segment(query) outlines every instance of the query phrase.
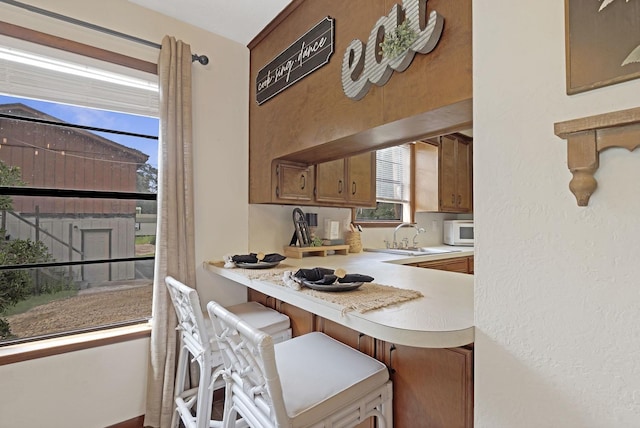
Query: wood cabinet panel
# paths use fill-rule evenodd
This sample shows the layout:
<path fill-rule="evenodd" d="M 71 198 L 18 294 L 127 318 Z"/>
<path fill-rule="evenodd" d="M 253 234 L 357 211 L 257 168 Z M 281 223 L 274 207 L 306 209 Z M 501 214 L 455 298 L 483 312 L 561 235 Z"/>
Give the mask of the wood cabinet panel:
<path fill-rule="evenodd" d="M 316 186 L 315 197 L 316 202 L 349 207 L 358 206 L 375 206 L 376 199 L 375 186 L 376 171 L 375 162 L 375 152 L 369 152 L 363 154 L 343 159 L 322 163 L 315 165 L 316 172 L 315 181 Z"/>
<path fill-rule="evenodd" d="M 458 143 L 456 149 L 455 159 L 456 183 L 456 212 L 464 212 L 468 213 L 472 212 L 472 173 L 473 169 L 472 154 L 472 142 L 458 139 Z"/>
<path fill-rule="evenodd" d="M 339 159 L 337 160 L 318 164 L 315 166 L 316 176 L 315 185 L 316 183 L 315 200 L 319 202 L 340 203 L 345 202 L 347 194 L 346 185 L 346 159 Z"/>
<path fill-rule="evenodd" d="M 315 331 L 315 315 L 309 312 L 287 303 L 274 298 L 258 291 L 248 288 L 247 291 L 247 295 L 248 301 L 255 301 L 280 312 L 286 315 L 290 318 L 290 322 L 292 331 L 292 336 L 294 337 L 314 331 Z"/>
<path fill-rule="evenodd" d="M 257 291 L 247 287 L 247 301 L 254 301 L 260 303 L 265 306 L 272 308 L 275 308 L 275 299 L 263 293 Z"/>
<path fill-rule="evenodd" d="M 428 262 L 424 262 L 418 263 L 418 267 L 435 269 L 456 272 L 464 273 L 468 273 L 468 262 L 467 258 L 456 258 L 456 259 Z"/>
<path fill-rule="evenodd" d="M 414 158 L 413 179 L 415 184 L 414 191 L 417 212 L 428 211 L 459 213 L 471 213 L 473 197 L 472 187 L 472 140 L 459 134 L 440 136 L 434 143 L 417 142 L 413 148 Z"/>
<path fill-rule="evenodd" d="M 392 374 L 394 399 L 394 427 L 399 428 L 419 427 L 440 428 L 469 428 L 473 426 L 473 350 L 465 348 L 437 349 L 431 348 L 419 348 L 382 343 L 378 348 L 384 352 L 378 357 L 389 366 Z"/>
<path fill-rule="evenodd" d="M 315 315 L 288 303 L 280 301 L 278 301 L 276 310 L 290 317 L 292 332 L 292 336 L 295 337 L 315 331 Z"/>
<path fill-rule="evenodd" d="M 445 18 L 444 30 L 436 48 L 428 55 L 416 55 L 412 64 L 403 73 L 395 73 L 383 88 L 384 102 L 384 117 L 386 123 L 415 115 L 435 108 L 440 105 L 450 104 L 452 99 L 463 99 L 472 92 L 472 79 L 468 79 L 472 72 L 472 2 L 460 1 L 428 0 L 427 5 L 427 13 L 434 9 Z M 388 11 L 394 4 L 402 2 L 387 1 Z"/>
<path fill-rule="evenodd" d="M 456 138 L 440 137 L 439 172 L 439 197 L 440 201 L 439 211 L 455 212 L 457 205 L 458 192 L 457 181 L 457 169 L 458 163 L 456 159 L 457 153 L 457 142 Z"/>
<path fill-rule="evenodd" d="M 320 317 L 316 317 L 316 331 L 320 331 L 341 342 L 370 356 L 374 356 L 374 339 L 359 332 L 329 320 Z"/>
<path fill-rule="evenodd" d="M 348 158 L 347 164 L 348 190 L 348 201 L 354 206 L 366 206 L 371 207 L 376 205 L 376 157 L 375 152 L 370 152 Z"/>
<path fill-rule="evenodd" d="M 466 257 L 461 257 L 429 261 L 417 262 L 408 265 L 423 268 L 435 269 L 470 274 L 474 274 L 473 261 L 473 256 Z"/>
<path fill-rule="evenodd" d="M 472 212 L 472 142 L 458 135 L 448 135 L 440 137 L 439 171 L 440 177 L 439 183 L 440 203 L 440 207 L 439 211 L 445 212 L 466 213 Z"/>
<path fill-rule="evenodd" d="M 294 164 L 283 162 L 275 162 L 273 167 L 275 179 L 274 196 L 275 200 L 285 203 L 287 202 L 300 203 L 308 202 L 312 201 L 313 196 L 314 182 L 313 167 L 305 165 Z"/>

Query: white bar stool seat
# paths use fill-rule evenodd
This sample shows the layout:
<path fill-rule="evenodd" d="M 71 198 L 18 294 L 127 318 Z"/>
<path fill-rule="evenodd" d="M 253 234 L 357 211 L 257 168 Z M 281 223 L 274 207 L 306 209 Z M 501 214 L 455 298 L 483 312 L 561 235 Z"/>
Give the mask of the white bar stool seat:
<path fill-rule="evenodd" d="M 353 427 L 372 416 L 376 418 L 380 428 L 391 428 L 393 424 L 392 411 L 392 387 L 387 367 L 382 363 L 319 332 L 309 333 L 275 345 L 271 337 L 251 326 L 215 302 L 209 302 L 207 307 L 219 347 L 223 354 L 225 369 L 223 376 L 226 382 L 223 427 L 234 427 L 238 413 L 252 428 L 281 427 Z"/>
<path fill-rule="evenodd" d="M 174 394 L 176 407 L 172 420 L 172 428 L 178 427 L 178 415 L 186 428 L 205 428 L 222 426 L 222 422 L 211 419 L 213 400 L 213 388 L 225 385 L 221 379 L 217 383 L 215 373 L 223 364 L 223 358 L 213 334 L 212 323 L 206 320 L 200 305 L 200 301 L 196 290 L 168 276 L 165 280 L 178 320 L 178 329 L 180 333 L 180 350 L 178 355 Z M 249 324 L 262 331 L 277 343 L 291 338 L 290 318 L 257 302 L 247 302 L 227 308 Z M 186 384 L 190 369 L 189 361 L 198 363 L 200 376 L 197 387 L 187 389 Z"/>

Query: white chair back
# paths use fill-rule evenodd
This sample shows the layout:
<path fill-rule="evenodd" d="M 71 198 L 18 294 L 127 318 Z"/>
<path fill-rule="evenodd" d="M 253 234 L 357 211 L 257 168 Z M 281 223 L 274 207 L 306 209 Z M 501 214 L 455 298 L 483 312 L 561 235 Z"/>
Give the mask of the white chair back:
<path fill-rule="evenodd" d="M 267 427 L 284 426 L 288 423 L 281 386 L 275 359 L 274 346 L 272 337 L 251 326 L 215 302 L 209 302 L 207 307 L 219 347 L 223 355 L 227 372 L 225 374 L 227 380 L 225 404 L 239 409 L 242 416 L 252 427 Z"/>
<path fill-rule="evenodd" d="M 169 276 L 165 279 L 178 321 L 178 330 L 180 330 L 184 344 L 194 356 L 200 355 L 212 352 L 211 346 L 211 342 L 201 307 L 199 298 L 196 290 L 178 281 L 172 277 Z"/>

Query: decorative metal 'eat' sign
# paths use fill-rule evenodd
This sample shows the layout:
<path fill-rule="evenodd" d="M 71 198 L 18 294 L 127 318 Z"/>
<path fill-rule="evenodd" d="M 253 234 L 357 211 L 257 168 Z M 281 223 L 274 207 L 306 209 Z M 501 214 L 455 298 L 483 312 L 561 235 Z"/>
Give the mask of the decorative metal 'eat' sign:
<path fill-rule="evenodd" d="M 409 66 L 414 57 L 415 53 L 427 54 L 435 48 L 441 36 L 445 19 L 434 10 L 427 16 L 427 0 L 402 0 L 402 9 L 397 3 L 393 6 L 389 14 L 378 19 L 371 31 L 366 45 L 358 39 L 354 39 L 349 45 L 343 57 L 341 77 L 343 89 L 346 96 L 354 100 L 358 100 L 364 97 L 373 83 L 379 86 L 386 84 L 394 71 L 402 72 Z M 395 32 L 402 25 L 413 37 L 407 49 L 397 56 L 390 58 L 382 54 L 380 45 L 384 39 Z"/>
<path fill-rule="evenodd" d="M 258 72 L 256 79 L 256 102 L 260 105 L 324 65 L 328 63 L 330 58 L 334 51 L 334 18 L 326 17 L 281 53 Z"/>

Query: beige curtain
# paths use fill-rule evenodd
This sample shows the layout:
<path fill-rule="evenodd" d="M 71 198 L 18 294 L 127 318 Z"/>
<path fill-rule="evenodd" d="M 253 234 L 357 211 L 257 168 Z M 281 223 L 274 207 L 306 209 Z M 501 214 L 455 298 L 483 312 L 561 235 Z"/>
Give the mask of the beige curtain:
<path fill-rule="evenodd" d="M 193 195 L 191 85 L 191 55 L 190 46 L 165 35 L 160 53 L 158 68 L 160 84 L 160 121 L 157 230 L 154 280 L 150 360 L 148 374 L 146 414 L 144 423 L 145 427 L 161 428 L 170 427 L 172 418 L 177 334 L 175 329 L 177 322 L 164 280 L 168 274 L 180 281 L 195 287 L 195 257 L 193 211 Z"/>

